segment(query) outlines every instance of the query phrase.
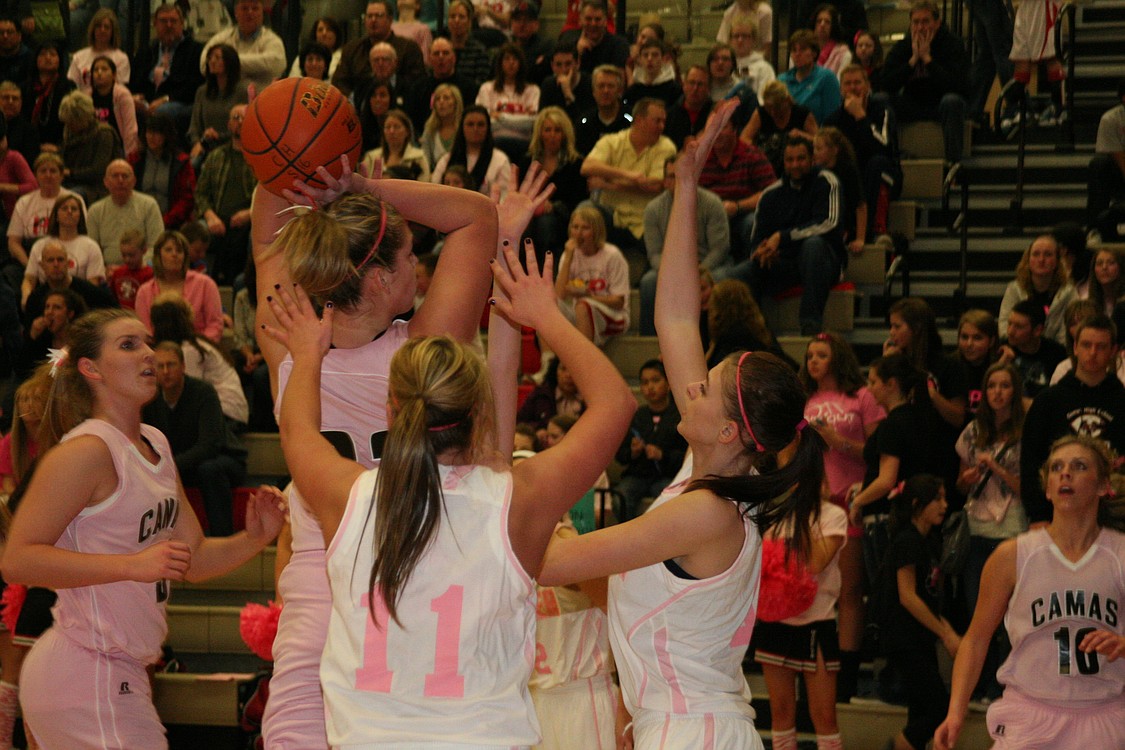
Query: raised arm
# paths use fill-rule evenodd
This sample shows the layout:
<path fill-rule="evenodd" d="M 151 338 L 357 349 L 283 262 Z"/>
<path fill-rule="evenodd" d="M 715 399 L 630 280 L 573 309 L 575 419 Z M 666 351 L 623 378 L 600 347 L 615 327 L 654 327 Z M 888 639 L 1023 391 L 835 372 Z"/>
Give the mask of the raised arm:
<path fill-rule="evenodd" d="M 290 286 L 291 282 L 285 263 L 283 254 L 272 249 L 273 240 L 290 216 L 286 211 L 292 205 L 288 200 L 269 191 L 259 185 L 255 190 L 252 202 L 251 238 L 253 259 L 256 267 L 257 298 L 260 302 L 273 292 L 275 285 Z M 286 348 L 271 336 L 258 335 L 259 350 L 267 364 L 270 377 L 271 394 L 275 400 L 278 394 L 278 369 L 286 354 Z M 277 327 L 277 321 L 269 305 L 258 303 L 255 313 L 255 326 L 260 332 L 264 326 Z"/>
<path fill-rule="evenodd" d="M 708 372 L 699 330 L 699 312 L 700 306 L 697 237 L 697 190 L 698 180 L 715 137 L 737 108 L 738 101 L 728 100 L 715 107 L 704 130 L 696 140 L 686 143 L 676 166 L 676 186 L 670 219 L 665 235 L 664 251 L 658 276 L 655 309 L 655 322 L 660 346 L 673 396 L 682 414 L 686 406 L 682 402 L 688 383 L 702 381 Z"/>
<path fill-rule="evenodd" d="M 488 361 L 496 413 L 496 430 L 497 448 L 505 458 L 510 457 L 513 449 L 517 407 L 516 400 L 516 384 L 519 366 L 521 341 L 520 328 L 493 311 L 489 316 L 488 337 Z M 534 162 L 518 191 L 509 192 L 501 202 L 499 186 L 494 187 L 492 197 L 498 207 L 497 212 L 499 225 L 497 255 L 494 261 L 507 271 L 507 257 L 503 251 L 505 247 L 517 247 L 521 237 L 537 208 L 547 200 L 553 191 L 553 186 L 543 187 L 547 176 Z M 519 184 L 515 166 L 512 166 L 512 184 Z M 507 296 L 501 289 L 494 289 L 494 295 L 507 300 Z"/>
<path fill-rule="evenodd" d="M 406 220 L 420 223 L 446 235 L 440 259 L 425 301 L 409 323 L 411 336 L 450 335 L 462 341 L 470 341 L 475 334 L 480 310 L 487 300 L 491 281 L 488 266 L 497 245 L 497 218 L 495 206 L 489 198 L 479 193 L 446 186 L 409 180 L 373 179 L 352 172 L 347 158 L 343 156 L 341 178 L 333 178 L 324 167 L 318 168 L 318 177 L 328 185 L 328 190 L 317 190 L 297 181 L 295 188 L 301 192 L 283 191 L 286 197 L 296 203 L 324 205 L 344 192 L 366 192 L 392 204 Z"/>
<path fill-rule="evenodd" d="M 526 570 L 537 572 L 557 520 L 591 487 L 608 464 L 625 433 L 636 407 L 636 401 L 618 371 L 602 352 L 569 323 L 559 310 L 551 281 L 553 259 L 549 254 L 541 274 L 529 244 L 525 248 L 526 272 L 519 265 L 514 249 L 504 248 L 510 272 L 494 266 L 494 275 L 500 287 L 510 299 L 495 298 L 495 307 L 513 323 L 531 326 L 569 368 L 579 389 L 586 397 L 586 410 L 560 444 L 522 463 L 513 470 L 514 485 L 509 523 L 509 534 L 513 549 Z"/>

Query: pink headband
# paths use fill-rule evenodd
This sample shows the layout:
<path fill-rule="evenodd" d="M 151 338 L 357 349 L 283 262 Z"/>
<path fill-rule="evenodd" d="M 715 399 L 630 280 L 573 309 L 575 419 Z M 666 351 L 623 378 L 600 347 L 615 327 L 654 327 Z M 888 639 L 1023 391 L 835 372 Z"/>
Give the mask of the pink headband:
<path fill-rule="evenodd" d="M 363 269 L 372 258 L 377 251 L 384 236 L 387 216 L 386 209 L 386 202 L 382 200 L 381 205 L 380 227 L 376 238 L 368 254 L 360 263 L 355 266 L 355 271 L 357 275 L 361 274 Z"/>
<path fill-rule="evenodd" d="M 765 447 L 758 441 L 750 424 L 744 405 L 741 384 L 741 368 L 744 360 L 753 353 L 747 350 L 739 358 L 736 370 L 736 388 L 742 421 L 758 452 L 766 452 Z"/>

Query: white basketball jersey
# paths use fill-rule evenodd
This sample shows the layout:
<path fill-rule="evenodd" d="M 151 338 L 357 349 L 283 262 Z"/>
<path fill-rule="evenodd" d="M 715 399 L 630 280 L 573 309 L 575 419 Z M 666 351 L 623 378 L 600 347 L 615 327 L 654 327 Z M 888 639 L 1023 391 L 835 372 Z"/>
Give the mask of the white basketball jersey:
<path fill-rule="evenodd" d="M 532 689 L 547 690 L 574 681 L 608 673 L 612 668 L 609 645 L 607 614 L 593 605 L 589 597 L 582 592 L 564 587 L 540 587 L 538 591 L 536 645 L 536 657 L 530 685 Z"/>
<path fill-rule="evenodd" d="M 761 561 L 761 540 L 756 527 L 749 519 L 744 520 L 745 541 L 737 558 L 728 570 L 714 577 L 695 581 L 676 577 L 662 563 L 610 577 L 609 592 L 610 635 L 626 706 L 632 715 L 641 709 L 675 714 L 736 713 L 754 716 L 749 704 L 750 693 L 740 665 L 755 623 Z M 652 507 L 668 502 L 683 491 L 683 484 L 673 484 L 659 497 Z"/>
<path fill-rule="evenodd" d="M 379 468 L 364 473 L 356 482 L 338 531 L 326 553 L 334 607 L 320 674 L 326 702 L 328 740 L 333 747 L 393 746 L 397 743 L 435 743 L 425 747 L 530 746 L 538 741 L 539 730 L 527 687 L 534 655 L 535 586 L 510 549 L 507 524 L 511 495 L 511 475 L 479 466 L 442 467 L 444 509 L 439 527 L 405 587 L 397 607 L 399 622 L 391 620 L 381 599 L 374 603 L 377 625 L 369 615 L 368 582 L 374 558 L 372 540 L 375 518 L 372 495 Z"/>
<path fill-rule="evenodd" d="M 1005 621 L 1012 645 L 1011 655 L 998 672 L 1000 682 L 1047 704 L 1070 705 L 1121 699 L 1125 685 L 1125 659 L 1109 663 L 1100 654 L 1080 652 L 1077 646 L 1089 632 L 1102 629 L 1119 634 L 1125 633 L 1120 605 L 1125 598 L 1125 535 L 1104 528 L 1087 553 L 1076 564 L 1066 560 L 1045 529 L 1037 529 L 1017 537 L 1016 585 L 1010 599 Z"/>

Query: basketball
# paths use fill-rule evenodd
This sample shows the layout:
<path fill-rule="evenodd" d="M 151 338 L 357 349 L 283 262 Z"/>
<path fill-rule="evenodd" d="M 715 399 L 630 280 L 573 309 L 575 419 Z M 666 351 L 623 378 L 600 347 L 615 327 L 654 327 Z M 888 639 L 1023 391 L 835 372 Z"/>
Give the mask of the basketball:
<path fill-rule="evenodd" d="M 241 133 L 244 158 L 263 187 L 278 195 L 286 188 L 292 188 L 294 180 L 299 179 L 319 188 L 326 187 L 316 174 L 318 166 L 325 166 L 332 175 L 337 177 L 341 175 L 340 156 L 347 155 L 353 168 L 358 164 L 361 153 L 362 135 L 358 117 L 352 105 L 342 93 L 328 82 L 309 78 L 285 78 L 270 85 L 248 106 Z"/>

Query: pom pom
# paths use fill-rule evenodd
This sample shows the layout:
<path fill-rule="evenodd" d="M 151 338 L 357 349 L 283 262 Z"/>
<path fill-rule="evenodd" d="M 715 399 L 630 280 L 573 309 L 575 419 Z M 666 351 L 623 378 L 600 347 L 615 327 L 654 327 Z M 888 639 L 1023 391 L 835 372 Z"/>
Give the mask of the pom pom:
<path fill-rule="evenodd" d="M 245 644 L 258 656 L 267 661 L 273 661 L 272 648 L 277 632 L 281 606 L 270 600 L 268 607 L 255 603 L 248 603 L 242 610 L 240 614 L 240 634 Z"/>
<path fill-rule="evenodd" d="M 798 615 L 811 607 L 819 586 L 814 578 L 792 553 L 786 561 L 786 550 L 784 541 L 771 539 L 763 541 L 762 567 L 757 616 L 761 621 L 778 622 Z"/>
<path fill-rule="evenodd" d="M 16 584 L 8 584 L 0 598 L 0 619 L 9 633 L 15 633 L 19 616 L 27 594 L 27 587 Z"/>

